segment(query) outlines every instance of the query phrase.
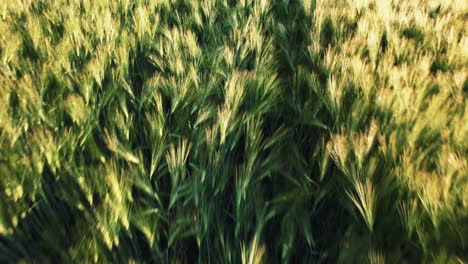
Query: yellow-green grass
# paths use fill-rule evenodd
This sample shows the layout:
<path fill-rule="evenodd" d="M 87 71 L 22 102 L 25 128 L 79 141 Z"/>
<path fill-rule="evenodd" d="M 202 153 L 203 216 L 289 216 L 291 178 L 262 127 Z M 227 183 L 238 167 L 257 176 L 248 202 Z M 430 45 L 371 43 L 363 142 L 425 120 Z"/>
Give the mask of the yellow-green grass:
<path fill-rule="evenodd" d="M 360 0 L 340 1 L 236 0 L 127 0 L 105 1 L 0 0 L 0 262 L 21 262 L 287 263 L 464 263 L 468 261 L 468 80 L 467 2 L 460 0 L 408 1 Z"/>

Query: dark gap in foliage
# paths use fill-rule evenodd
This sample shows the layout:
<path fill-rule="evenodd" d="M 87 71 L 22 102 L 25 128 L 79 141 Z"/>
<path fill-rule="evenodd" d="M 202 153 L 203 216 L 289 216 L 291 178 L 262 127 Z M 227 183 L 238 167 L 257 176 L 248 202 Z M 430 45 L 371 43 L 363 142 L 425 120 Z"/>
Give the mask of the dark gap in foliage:
<path fill-rule="evenodd" d="M 438 5 L 437 8 L 434 9 L 429 12 L 429 17 L 433 19 L 436 19 L 437 17 L 441 12 L 441 5 Z"/>
<path fill-rule="evenodd" d="M 426 91 L 425 98 L 428 98 L 434 95 L 436 95 L 440 92 L 441 86 L 437 83 L 432 83 L 434 84 L 430 84 L 428 89 Z"/>
<path fill-rule="evenodd" d="M 324 21 L 322 26 L 322 30 L 320 33 L 320 43 L 322 47 L 327 47 L 330 45 L 334 46 L 335 42 L 335 39 L 336 31 L 332 21 L 330 17 L 326 17 Z"/>
<path fill-rule="evenodd" d="M 347 17 L 343 17 L 339 18 L 339 22 L 340 24 L 345 26 L 344 30 L 340 32 L 336 32 L 338 36 L 337 37 L 337 38 L 344 39 L 350 38 L 354 36 L 358 27 L 358 22 L 360 19 L 362 15 L 356 15 L 358 16 L 354 19 L 350 19 Z"/>
<path fill-rule="evenodd" d="M 36 14 L 40 14 L 39 15 L 49 10 L 50 8 L 50 2 L 43 0 L 39 0 L 32 2 L 32 3 L 30 7 L 31 11 Z"/>
<path fill-rule="evenodd" d="M 41 25 L 43 33 L 44 32 L 48 32 L 45 35 L 49 37 L 52 45 L 58 45 L 61 40 L 62 40 L 64 32 L 65 32 L 65 26 L 62 20 L 58 21 L 46 20 L 47 21 L 42 21 Z"/>
<path fill-rule="evenodd" d="M 446 72 L 453 69 L 452 68 L 449 64 L 449 62 L 447 58 L 445 57 L 437 57 L 433 62 L 431 65 L 430 70 L 431 73 L 434 74 L 438 72 L 438 71 L 445 72 Z"/>
<path fill-rule="evenodd" d="M 52 72 L 48 72 L 45 78 L 44 85 L 44 87 L 41 94 L 43 102 L 48 106 L 52 106 L 55 102 L 63 97 L 61 92 L 65 91 L 64 90 L 63 87 L 56 76 Z"/>
<path fill-rule="evenodd" d="M 84 46 L 80 45 L 80 46 L 74 49 L 72 53 L 71 51 L 69 55 L 68 53 L 68 59 L 73 68 L 77 70 L 78 72 L 82 72 L 85 68 L 86 64 L 92 59 L 92 57 L 91 53 L 86 51 Z"/>
<path fill-rule="evenodd" d="M 424 32 L 420 29 L 414 26 L 410 27 L 403 29 L 401 33 L 402 35 L 403 36 L 409 39 L 414 39 L 417 43 L 421 44 L 424 40 Z"/>
<path fill-rule="evenodd" d="M 382 36 L 380 42 L 380 47 L 382 52 L 386 52 L 387 50 L 388 43 L 387 36 L 387 32 L 385 31 Z"/>
<path fill-rule="evenodd" d="M 33 41 L 29 33 L 25 32 L 22 37 L 22 45 L 21 52 L 22 56 L 24 56 L 31 59 L 33 62 L 37 62 L 40 58 L 40 51 L 35 47 L 34 46 Z"/>
<path fill-rule="evenodd" d="M 370 53 L 368 48 L 365 48 L 362 52 L 361 57 L 360 55 L 361 60 L 368 62 L 371 60 L 370 57 Z"/>
<path fill-rule="evenodd" d="M 71 115 L 65 112 L 61 112 L 64 113 L 61 115 L 62 117 L 61 127 L 64 128 L 68 128 L 73 127 L 73 126 L 75 122 L 73 120 Z"/>
<path fill-rule="evenodd" d="M 8 109 L 10 113 L 11 116 L 16 117 L 19 112 L 18 110 L 19 106 L 19 97 L 17 91 L 13 90 L 12 89 L 9 95 L 9 102 Z M 15 120 L 18 120 L 18 118 L 15 118 Z"/>
<path fill-rule="evenodd" d="M 62 249 L 72 246 L 70 234 L 72 234 L 74 225 L 80 217 L 81 213 L 70 207 L 70 205 L 60 197 L 68 190 L 76 191 L 80 189 L 77 185 L 69 186 L 75 182 L 66 181 L 62 178 L 56 178 L 46 162 L 42 176 L 42 182 L 43 190 L 42 194 L 37 194 L 35 204 L 27 214 L 25 218 L 20 220 L 11 237 L 12 249 L 16 247 L 27 249 L 27 254 L 24 250 L 23 252 L 11 253 L 16 256 L 8 261 L 24 259 L 29 261 L 41 259 L 44 261 L 49 261 L 70 262 L 70 256 Z M 80 198 L 84 201 L 84 196 Z"/>
<path fill-rule="evenodd" d="M 462 90 L 466 98 L 467 96 L 468 98 L 468 78 L 465 78 L 465 82 L 464 80 Z"/>
<path fill-rule="evenodd" d="M 111 253 L 113 261 L 117 263 L 118 262 L 122 262 L 122 260 L 131 261 L 135 261 L 138 263 L 159 263 L 162 256 L 157 256 L 154 250 L 149 246 L 143 233 L 136 228 L 132 224 L 127 231 L 122 229 L 119 233 L 119 247 L 113 247 Z"/>

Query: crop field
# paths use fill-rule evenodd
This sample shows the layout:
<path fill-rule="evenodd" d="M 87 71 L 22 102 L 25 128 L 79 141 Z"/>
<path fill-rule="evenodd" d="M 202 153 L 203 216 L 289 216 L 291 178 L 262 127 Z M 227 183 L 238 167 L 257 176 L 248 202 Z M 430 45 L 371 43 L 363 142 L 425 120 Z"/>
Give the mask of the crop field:
<path fill-rule="evenodd" d="M 72 0 L 0 0 L 0 263 L 442 263 L 468 263 L 468 1 L 462 0 Z"/>

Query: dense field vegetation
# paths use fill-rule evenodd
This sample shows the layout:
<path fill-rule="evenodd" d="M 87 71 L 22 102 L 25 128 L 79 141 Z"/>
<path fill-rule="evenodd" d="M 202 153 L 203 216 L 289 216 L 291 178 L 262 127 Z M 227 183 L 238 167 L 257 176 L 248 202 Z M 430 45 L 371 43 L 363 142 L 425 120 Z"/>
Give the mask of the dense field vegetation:
<path fill-rule="evenodd" d="M 288 0 L 114 0 L 0 0 L 0 262 L 66 262 L 245 263 L 464 263 L 468 262 L 468 37 L 468 8 L 465 0 L 338 0 Z"/>

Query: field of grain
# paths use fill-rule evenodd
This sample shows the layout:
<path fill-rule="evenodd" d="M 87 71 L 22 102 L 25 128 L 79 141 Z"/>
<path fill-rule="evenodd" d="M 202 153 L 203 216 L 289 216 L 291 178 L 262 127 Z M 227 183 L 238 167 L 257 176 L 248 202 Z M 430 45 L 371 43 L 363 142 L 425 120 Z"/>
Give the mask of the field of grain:
<path fill-rule="evenodd" d="M 0 0 L 0 263 L 414 263 L 468 263 L 468 2 L 461 0 L 79 0 Z"/>

